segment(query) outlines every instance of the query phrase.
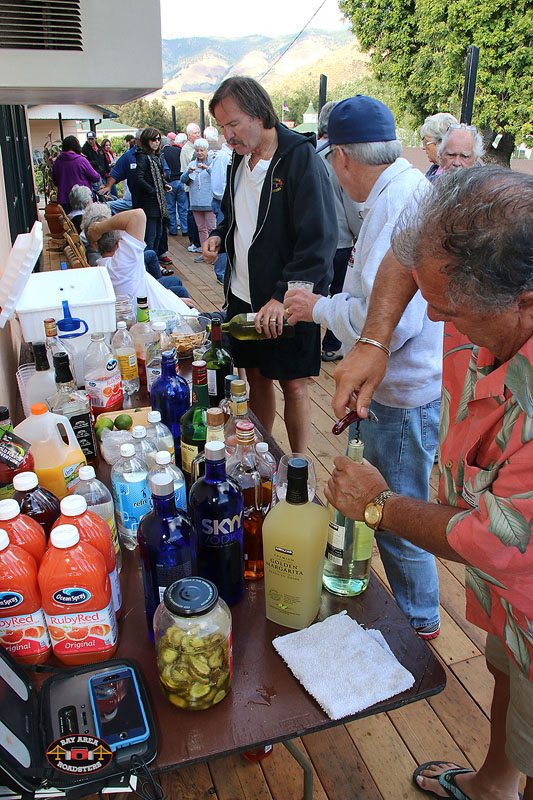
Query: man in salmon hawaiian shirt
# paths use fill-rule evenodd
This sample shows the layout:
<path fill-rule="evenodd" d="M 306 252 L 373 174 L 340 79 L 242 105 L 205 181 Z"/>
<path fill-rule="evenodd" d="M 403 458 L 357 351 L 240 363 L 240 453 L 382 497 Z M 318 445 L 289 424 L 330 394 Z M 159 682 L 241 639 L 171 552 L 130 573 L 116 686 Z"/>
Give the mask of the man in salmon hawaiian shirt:
<path fill-rule="evenodd" d="M 488 632 L 486 651 L 487 666 L 495 679 L 489 751 L 477 773 L 440 760 L 420 766 L 413 775 L 417 786 L 430 795 L 468 800 L 517 800 L 520 772 L 528 776 L 523 800 L 533 800 L 533 243 L 533 177 L 508 170 L 488 167 L 478 170 L 463 170 L 434 182 L 434 190 L 420 203 L 416 217 L 402 220 L 394 231 L 392 246 L 397 266 L 390 262 L 374 287 L 379 314 L 370 317 L 363 333 L 387 346 L 400 308 L 418 288 L 428 304 L 429 319 L 446 321 L 441 407 L 438 505 L 391 493 L 379 472 L 367 462 L 361 465 L 339 456 L 325 494 L 344 515 L 391 531 L 434 554 L 466 565 L 466 618 Z M 365 404 L 385 365 L 352 358 L 352 374 L 338 385 L 334 406 L 345 403 L 354 391 L 365 394 Z"/>

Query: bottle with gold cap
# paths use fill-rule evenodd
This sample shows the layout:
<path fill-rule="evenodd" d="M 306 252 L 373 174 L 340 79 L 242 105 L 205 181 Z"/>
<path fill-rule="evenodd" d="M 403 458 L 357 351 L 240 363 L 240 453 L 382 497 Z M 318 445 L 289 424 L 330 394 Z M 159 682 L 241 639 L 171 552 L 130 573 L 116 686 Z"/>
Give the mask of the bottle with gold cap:
<path fill-rule="evenodd" d="M 231 382 L 231 416 L 226 423 L 225 430 L 226 451 L 228 456 L 234 451 L 236 444 L 236 426 L 239 421 L 249 421 L 246 388 L 246 384 L 244 380 L 236 379 Z M 263 437 L 255 426 L 255 442 L 262 441 Z"/>

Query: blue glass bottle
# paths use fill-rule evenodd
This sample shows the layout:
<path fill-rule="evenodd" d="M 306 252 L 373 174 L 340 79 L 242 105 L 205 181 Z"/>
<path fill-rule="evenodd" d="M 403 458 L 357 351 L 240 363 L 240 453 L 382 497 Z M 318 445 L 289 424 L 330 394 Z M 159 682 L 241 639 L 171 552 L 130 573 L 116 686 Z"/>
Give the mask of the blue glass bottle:
<path fill-rule="evenodd" d="M 160 473 L 152 476 L 150 482 L 153 504 L 153 509 L 141 519 L 137 533 L 142 569 L 145 600 L 145 607 L 150 638 L 154 642 L 153 625 L 153 618 L 155 611 L 162 599 L 166 588 L 181 578 L 197 574 L 196 539 L 190 518 L 184 511 L 176 508 L 173 479 Z"/>
<path fill-rule="evenodd" d="M 176 365 L 174 351 L 164 351 L 162 355 L 161 374 L 153 383 L 151 389 L 151 398 L 152 408 L 160 412 L 162 421 L 170 430 L 174 440 L 175 456 L 176 464 L 181 467 L 181 458 L 180 421 L 181 417 L 189 408 L 191 403 L 189 386 L 185 379 L 176 374 Z"/>
<path fill-rule="evenodd" d="M 242 491 L 236 481 L 226 476 L 225 461 L 225 446 L 223 442 L 213 441 L 205 444 L 205 475 L 197 480 L 193 485 L 190 492 L 190 510 L 197 537 L 198 574 L 212 581 L 217 587 L 220 596 L 231 606 L 242 598 L 245 586 L 244 578 L 243 517 L 244 504 Z"/>

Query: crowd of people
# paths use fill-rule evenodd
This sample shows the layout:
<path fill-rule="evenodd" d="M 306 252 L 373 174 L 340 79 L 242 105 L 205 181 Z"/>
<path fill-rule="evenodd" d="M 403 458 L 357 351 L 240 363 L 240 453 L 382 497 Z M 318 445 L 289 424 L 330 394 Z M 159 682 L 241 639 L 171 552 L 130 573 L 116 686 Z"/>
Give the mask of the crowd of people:
<path fill-rule="evenodd" d="M 430 640 L 439 634 L 439 589 L 434 555 L 466 565 L 467 618 L 487 632 L 486 663 L 495 680 L 489 749 L 483 766 L 475 772 L 442 760 L 419 766 L 413 775 L 417 786 L 429 795 L 467 799 L 517 800 L 520 772 L 528 775 L 523 799 L 533 800 L 533 544 L 531 540 L 533 492 L 528 479 L 533 452 L 533 181 L 525 175 L 482 164 L 483 146 L 479 130 L 442 111 L 427 118 L 419 131 L 430 165 L 425 176 L 404 159 L 392 112 L 377 99 L 358 95 L 322 108 L 317 141 L 281 125 L 266 91 L 253 79 L 236 76 L 221 83 L 208 107 L 221 132 L 189 123 L 185 133 L 164 137 L 153 127 L 138 131 L 131 148 L 117 160 L 90 135 L 83 151 L 68 136 L 55 166 L 59 191 L 75 221 L 87 207 L 82 227 L 91 246 L 123 279 L 125 262 L 142 272 L 148 244 L 159 263 L 166 257 L 166 235 L 187 235 L 194 258 L 212 264 L 223 287 L 225 314 L 252 313 L 265 339 L 248 343 L 229 338 L 235 366 L 245 370 L 250 389 L 250 405 L 266 430 L 272 432 L 276 408 L 274 381 L 279 381 L 284 401 L 284 419 L 292 452 L 306 452 L 310 428 L 309 377 L 318 376 L 322 361 L 336 361 L 334 411 L 339 418 L 356 406 L 368 461 L 360 464 L 338 457 L 325 495 L 344 515 L 372 526 L 390 584 L 400 608 L 420 637 Z M 116 184 L 127 180 L 128 194 L 109 201 L 113 217 L 91 209 L 84 187 L 98 185 L 105 198 Z M 428 502 L 429 475 L 436 457 L 440 473 L 439 504 Z M 296 326 L 294 339 L 283 337 L 284 322 Z M 305 281 L 314 288 L 288 288 L 288 281 Z M 72 192 L 61 170 L 77 177 Z M 369 409 L 380 419 L 371 426 Z"/>

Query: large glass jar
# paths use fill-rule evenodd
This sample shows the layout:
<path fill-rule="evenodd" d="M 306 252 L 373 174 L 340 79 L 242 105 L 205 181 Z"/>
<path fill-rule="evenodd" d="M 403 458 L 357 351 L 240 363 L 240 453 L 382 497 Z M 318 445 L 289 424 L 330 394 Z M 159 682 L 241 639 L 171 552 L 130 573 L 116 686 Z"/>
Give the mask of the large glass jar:
<path fill-rule="evenodd" d="M 199 710 L 209 708 L 222 700 L 231 689 L 232 671 L 231 614 L 226 602 L 218 597 L 217 587 L 209 580 L 198 577 L 188 577 L 176 581 L 166 589 L 163 600 L 156 610 L 154 617 L 154 629 L 157 663 L 161 688 L 172 703 L 182 709 Z"/>
<path fill-rule="evenodd" d="M 116 295 L 116 321 L 118 322 L 122 320 L 126 322 L 128 330 L 137 322 L 137 313 L 133 298 L 128 295 Z"/>

